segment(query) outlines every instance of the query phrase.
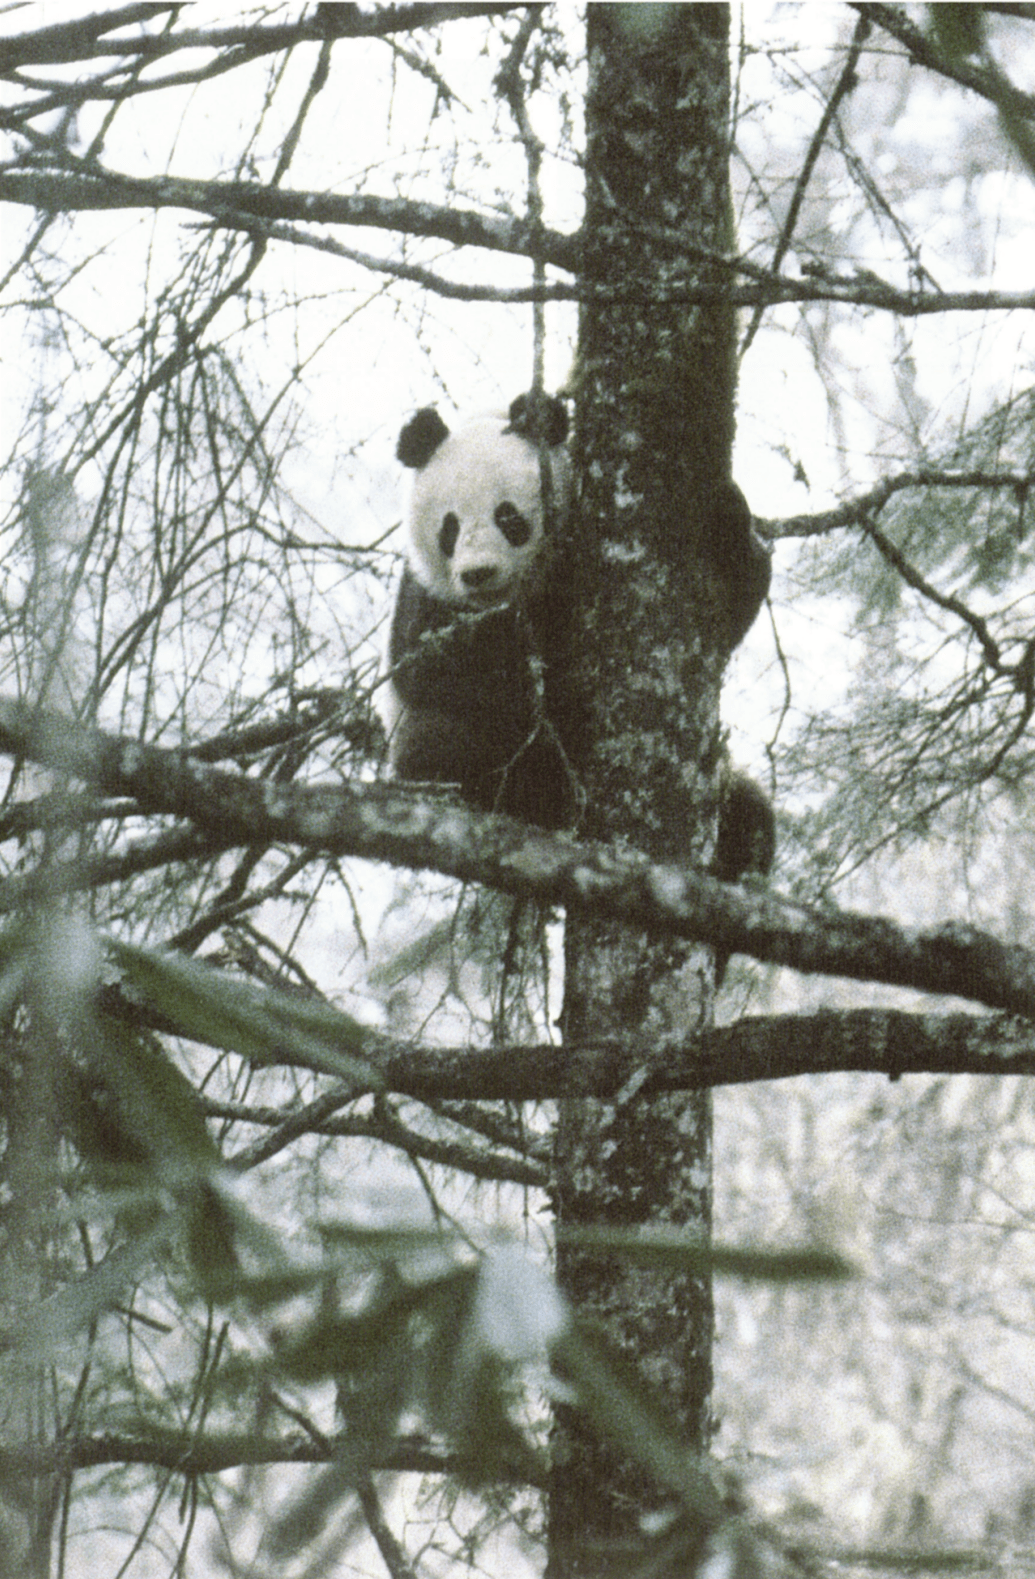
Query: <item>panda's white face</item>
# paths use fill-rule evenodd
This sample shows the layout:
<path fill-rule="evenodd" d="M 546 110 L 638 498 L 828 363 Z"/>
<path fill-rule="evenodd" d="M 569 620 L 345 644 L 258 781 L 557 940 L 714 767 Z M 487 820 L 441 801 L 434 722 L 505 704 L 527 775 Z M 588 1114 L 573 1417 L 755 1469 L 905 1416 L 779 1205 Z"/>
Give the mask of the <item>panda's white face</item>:
<path fill-rule="evenodd" d="M 410 542 L 413 574 L 432 595 L 451 603 L 484 607 L 511 602 L 522 588 L 534 586 L 543 561 L 545 512 L 539 449 L 518 434 L 508 431 L 508 418 L 502 414 L 479 418 L 447 436 L 415 476 L 410 507 Z M 570 467 L 563 445 L 548 451 L 553 519 L 561 522 L 569 505 Z"/>

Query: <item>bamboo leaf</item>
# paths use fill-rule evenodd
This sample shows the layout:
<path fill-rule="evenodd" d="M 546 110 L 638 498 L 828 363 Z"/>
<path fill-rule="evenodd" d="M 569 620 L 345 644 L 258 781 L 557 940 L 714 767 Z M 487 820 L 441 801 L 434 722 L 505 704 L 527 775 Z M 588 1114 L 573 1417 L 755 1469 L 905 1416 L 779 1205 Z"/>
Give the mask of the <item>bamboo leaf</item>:
<path fill-rule="evenodd" d="M 654 1227 L 645 1230 L 608 1227 L 561 1228 L 558 1238 L 565 1246 L 601 1256 L 617 1256 L 630 1264 L 665 1271 L 679 1271 L 701 1276 L 722 1275 L 778 1283 L 823 1280 L 844 1280 L 855 1275 L 855 1267 L 837 1251 L 821 1246 L 804 1246 L 778 1250 L 761 1247 L 702 1244 L 679 1230 Z"/>
<path fill-rule="evenodd" d="M 331 1006 L 242 982 L 199 962 L 165 951 L 149 950 L 111 939 L 107 945 L 127 984 L 164 1016 L 181 1036 L 236 1052 L 256 1063 L 271 1064 L 293 1059 L 311 1069 L 353 1082 L 363 1090 L 380 1089 L 382 1082 L 372 1068 L 360 1059 L 366 1033 L 361 1024 Z"/>

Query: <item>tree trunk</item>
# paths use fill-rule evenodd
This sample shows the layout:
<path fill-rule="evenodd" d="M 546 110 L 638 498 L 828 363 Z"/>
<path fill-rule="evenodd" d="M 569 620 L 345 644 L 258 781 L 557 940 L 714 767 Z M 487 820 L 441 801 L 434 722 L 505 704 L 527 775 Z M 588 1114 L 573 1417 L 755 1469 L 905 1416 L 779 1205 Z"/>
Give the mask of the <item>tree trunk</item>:
<path fill-rule="evenodd" d="M 587 831 L 599 837 L 626 840 L 661 857 L 706 861 L 715 836 L 719 685 L 724 660 L 714 578 L 698 550 L 709 492 L 729 472 L 733 417 L 734 320 L 726 304 L 696 310 L 663 302 L 665 288 L 694 266 L 671 236 L 678 229 L 694 247 L 728 248 L 728 8 L 723 4 L 588 6 L 586 279 L 622 290 L 642 284 L 631 304 L 594 299 L 581 318 L 575 453 L 582 490 L 575 556 L 579 607 L 572 653 L 573 680 L 586 704 L 584 729 L 571 748 L 588 795 Z M 709 1236 L 711 1206 L 711 1094 L 640 1099 L 632 1087 L 617 1101 L 566 1102 L 557 1121 L 554 1190 L 558 1225 L 668 1223 Z M 665 1041 L 709 1023 L 713 996 L 710 952 L 698 946 L 652 939 L 599 919 L 568 918 L 563 1028 L 567 1040 L 621 1035 L 642 1040 L 645 1068 Z M 579 1314 L 595 1319 L 673 1405 L 688 1440 L 705 1450 L 710 1434 L 712 1296 L 706 1279 L 641 1272 L 560 1246 L 558 1276 Z M 595 1436 L 576 1410 L 558 1408 L 549 1520 L 549 1579 L 594 1579 L 623 1569 L 622 1552 L 639 1539 L 641 1515 L 664 1500 L 637 1469 Z"/>

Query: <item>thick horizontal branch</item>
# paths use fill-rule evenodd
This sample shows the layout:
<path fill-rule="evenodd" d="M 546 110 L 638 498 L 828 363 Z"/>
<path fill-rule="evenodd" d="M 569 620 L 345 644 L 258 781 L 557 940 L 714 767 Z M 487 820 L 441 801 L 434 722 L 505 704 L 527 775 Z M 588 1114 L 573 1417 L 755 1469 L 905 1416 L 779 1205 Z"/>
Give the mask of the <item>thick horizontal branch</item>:
<path fill-rule="evenodd" d="M 577 262 L 576 240 L 551 230 L 533 230 L 527 220 L 480 214 L 470 209 L 359 193 L 296 192 L 259 183 L 185 180 L 169 177 L 141 179 L 106 171 L 103 176 L 55 174 L 37 171 L 7 171 L 0 175 L 0 201 L 25 204 L 43 212 L 67 212 L 141 208 L 181 208 L 206 214 L 226 227 L 247 229 L 278 221 L 366 227 L 443 240 L 458 246 L 474 246 L 490 251 L 542 257 L 543 261 L 571 270 Z"/>
<path fill-rule="evenodd" d="M 141 1436 L 112 1435 L 72 1437 L 46 1445 L 27 1443 L 22 1447 L 0 1446 L 0 1478 L 39 1477 L 111 1464 L 140 1464 L 167 1469 L 188 1477 L 222 1472 L 245 1466 L 330 1463 L 354 1449 L 353 1439 L 334 1435 L 319 1441 L 302 1434 L 273 1438 L 247 1433 L 198 1435 L 156 1429 Z M 378 1471 L 450 1474 L 458 1466 L 449 1452 L 421 1439 L 401 1440 L 370 1467 Z"/>
<path fill-rule="evenodd" d="M 869 1072 L 895 1079 L 909 1073 L 1035 1075 L 1035 1028 L 1026 1020 L 1001 1015 L 927 1014 L 865 1009 L 740 1019 L 736 1024 L 712 1029 L 675 1046 L 638 1049 L 625 1044 L 509 1046 L 492 1048 L 415 1047 L 372 1040 L 363 1055 L 383 1079 L 386 1090 L 421 1099 L 509 1100 L 518 1101 L 587 1097 L 613 1098 L 634 1082 L 637 1095 L 833 1072 Z"/>
<path fill-rule="evenodd" d="M 867 1072 L 895 1080 L 906 1074 L 1035 1075 L 1035 1028 L 1029 1019 L 1008 1014 L 912 1012 L 903 1010 L 827 1009 L 814 1013 L 746 1017 L 666 1044 L 600 1040 L 591 1043 L 430 1046 L 367 1029 L 357 1042 L 356 1029 L 349 1021 L 337 1046 L 330 1023 L 321 1029 L 319 1052 L 310 1056 L 296 1044 L 271 1049 L 270 1061 L 336 1077 L 314 1100 L 298 1106 L 274 1108 L 204 1099 L 200 1107 L 207 1116 L 266 1128 L 270 1133 L 231 1159 L 232 1167 L 252 1167 L 304 1134 L 363 1134 L 404 1146 L 423 1145 L 425 1138 L 410 1130 L 335 1115 L 372 1091 L 419 1100 L 462 1126 L 486 1134 L 494 1146 L 528 1152 L 527 1137 L 501 1133 L 498 1114 L 479 1113 L 478 1104 L 619 1096 L 626 1088 L 649 1094 L 838 1072 Z M 158 1032 L 175 1033 L 178 1027 L 110 984 L 100 997 L 105 1012 Z M 489 1158 L 497 1177 L 513 1177 L 510 1158 L 498 1151 Z M 262 1010 L 273 989 L 252 986 L 257 1010 Z M 367 1082 L 357 1072 L 357 1063 L 370 1071 Z"/>
<path fill-rule="evenodd" d="M 6 73 L 25 65 L 60 64 L 114 56 L 129 63 L 155 60 L 185 50 L 239 51 L 251 58 L 290 49 L 304 42 L 321 42 L 326 38 L 386 37 L 402 31 L 413 31 L 472 16 L 488 16 L 528 8 L 523 4 L 459 0 L 461 3 L 421 3 L 379 6 L 368 10 L 357 5 L 317 6 L 312 14 L 294 23 L 269 26 L 249 24 L 218 28 L 191 28 L 111 38 L 112 32 L 178 9 L 174 4 L 130 5 L 92 17 L 33 30 L 0 42 L 0 72 Z"/>
<path fill-rule="evenodd" d="M 0 172 L 0 200 L 28 206 L 45 213 L 142 208 L 180 208 L 204 214 L 222 227 L 326 251 L 375 271 L 408 279 L 443 296 L 511 302 L 594 299 L 604 288 L 585 275 L 573 282 L 556 281 L 505 290 L 489 282 L 460 284 L 426 270 L 340 247 L 330 239 L 276 229 L 284 222 L 365 227 L 534 259 L 574 274 L 578 270 L 582 237 L 533 226 L 525 219 L 477 213 L 473 210 L 360 193 L 342 194 L 291 191 L 258 183 L 132 177 L 115 172 L 69 174 L 32 170 Z M 655 305 L 667 302 L 698 304 L 721 299 L 741 308 L 787 303 L 829 302 L 915 317 L 952 312 L 1035 310 L 1035 291 L 972 290 L 952 292 L 900 290 L 871 274 L 845 278 L 825 275 L 790 277 L 763 275 L 733 285 L 675 280 L 662 292 L 631 277 L 620 290 L 606 286 L 608 299 Z M 739 259 L 728 258 L 724 265 L 731 274 L 739 272 Z"/>
<path fill-rule="evenodd" d="M 176 9 L 174 4 L 140 3 L 126 5 L 89 16 L 30 30 L 0 42 L 0 72 L 11 72 L 24 65 L 53 64 L 89 59 L 98 54 L 132 54 L 149 44 L 148 35 L 140 34 L 133 38 L 103 43 L 104 38 L 114 31 L 155 19 Z"/>
<path fill-rule="evenodd" d="M 390 784 L 299 785 L 258 780 L 212 768 L 188 755 L 74 726 L 67 719 L 0 698 L 0 750 L 83 780 L 103 793 L 133 796 L 142 812 L 184 817 L 225 844 L 289 845 L 440 873 L 550 905 L 609 915 L 650 931 L 709 941 L 721 948 L 804 971 L 877 981 L 975 1000 L 1012 1013 L 1035 1017 L 1035 954 L 957 921 L 931 929 L 904 928 L 887 919 L 846 912 L 822 913 L 776 894 L 721 883 L 699 871 L 654 863 L 644 855 L 536 830 L 513 820 L 474 813 L 453 801 Z"/>

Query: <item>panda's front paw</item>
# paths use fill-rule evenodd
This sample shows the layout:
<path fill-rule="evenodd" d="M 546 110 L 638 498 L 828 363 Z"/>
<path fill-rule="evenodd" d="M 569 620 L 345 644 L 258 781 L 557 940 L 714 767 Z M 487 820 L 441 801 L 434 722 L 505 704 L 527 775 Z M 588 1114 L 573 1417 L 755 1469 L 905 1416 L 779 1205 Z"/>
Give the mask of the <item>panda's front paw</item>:
<path fill-rule="evenodd" d="M 771 574 L 771 553 L 755 531 L 752 515 L 744 494 L 735 483 L 727 479 L 716 487 L 710 498 L 704 538 L 726 591 L 729 616 L 729 647 L 731 651 L 738 646 L 753 623 L 769 591 Z"/>
<path fill-rule="evenodd" d="M 745 542 L 752 531 L 752 515 L 745 496 L 739 486 L 729 478 L 718 484 L 712 492 L 710 504 L 714 538 L 723 538 L 731 542 Z"/>

